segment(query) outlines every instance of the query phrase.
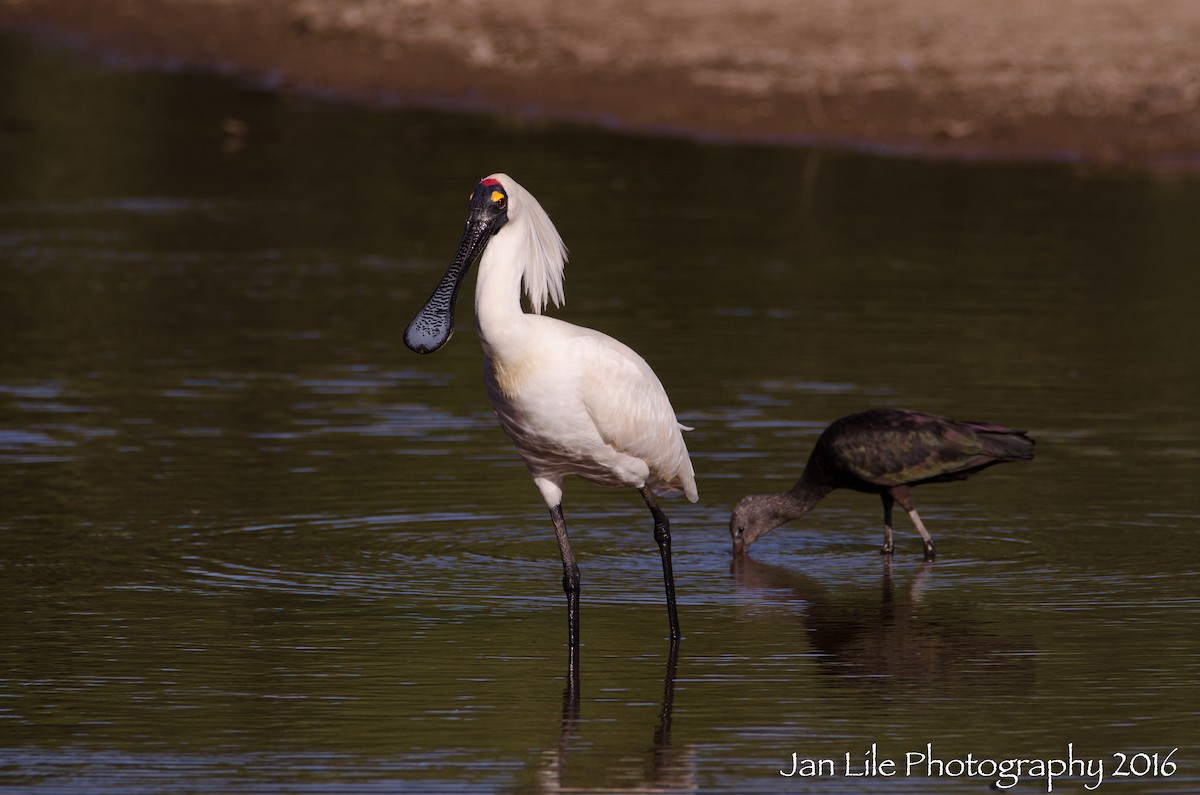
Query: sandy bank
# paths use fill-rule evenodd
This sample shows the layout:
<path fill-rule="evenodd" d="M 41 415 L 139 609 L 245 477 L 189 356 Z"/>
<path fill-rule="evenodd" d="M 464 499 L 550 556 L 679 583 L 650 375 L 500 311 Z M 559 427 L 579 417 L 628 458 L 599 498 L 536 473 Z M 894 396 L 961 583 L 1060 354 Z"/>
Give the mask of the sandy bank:
<path fill-rule="evenodd" d="M 492 3 L 479 0 L 0 0 L 0 27 L 35 30 L 155 62 L 274 76 L 282 87 L 327 89 L 356 98 L 479 109 L 529 112 L 649 129 L 757 140 L 787 140 L 916 152 L 935 156 L 1044 157 L 1123 163 L 1200 163 L 1200 4 L 1191 0 L 1009 0 L 1002 4 L 973 0 L 739 0 L 592 0 L 587 3 L 523 0 Z"/>

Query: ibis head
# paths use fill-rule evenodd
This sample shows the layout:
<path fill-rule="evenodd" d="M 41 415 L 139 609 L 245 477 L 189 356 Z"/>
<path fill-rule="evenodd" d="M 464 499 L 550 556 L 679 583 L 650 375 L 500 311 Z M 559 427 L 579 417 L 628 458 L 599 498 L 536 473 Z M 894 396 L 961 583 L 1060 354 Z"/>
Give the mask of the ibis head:
<path fill-rule="evenodd" d="M 508 192 L 498 179 L 490 176 L 479 183 L 472 194 L 464 232 L 451 264 L 426 303 L 410 323 L 405 332 L 405 344 L 416 353 L 425 354 L 436 351 L 448 342 L 453 332 L 455 304 L 460 286 L 471 266 L 477 261 L 490 240 L 508 221 Z"/>
<path fill-rule="evenodd" d="M 761 494 L 744 497 L 735 507 L 731 516 L 729 529 L 733 544 L 733 555 L 744 554 L 756 540 L 789 521 L 805 514 L 821 499 L 817 494 L 807 496 L 797 505 L 791 495 Z"/>

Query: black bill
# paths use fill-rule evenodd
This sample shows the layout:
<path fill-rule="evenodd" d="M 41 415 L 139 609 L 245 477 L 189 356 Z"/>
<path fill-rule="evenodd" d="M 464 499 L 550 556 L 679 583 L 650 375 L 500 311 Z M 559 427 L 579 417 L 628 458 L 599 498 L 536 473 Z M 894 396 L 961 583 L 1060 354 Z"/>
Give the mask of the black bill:
<path fill-rule="evenodd" d="M 434 352 L 446 344 L 452 336 L 454 323 L 454 311 L 460 286 L 471 266 L 479 257 L 492 236 L 507 220 L 505 202 L 497 199 L 502 193 L 497 191 L 498 184 L 493 180 L 487 180 L 478 186 L 472 197 L 470 213 L 462 239 L 451 264 L 424 306 L 409 324 L 405 333 L 405 344 L 412 350 L 423 355 Z"/>

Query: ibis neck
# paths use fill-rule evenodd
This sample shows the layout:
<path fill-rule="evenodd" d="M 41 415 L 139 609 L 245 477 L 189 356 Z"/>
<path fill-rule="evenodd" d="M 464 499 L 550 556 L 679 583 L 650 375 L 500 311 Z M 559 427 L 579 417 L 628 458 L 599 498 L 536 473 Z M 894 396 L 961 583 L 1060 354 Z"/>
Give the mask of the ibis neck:
<path fill-rule="evenodd" d="M 812 468 L 806 467 L 800 479 L 792 489 L 779 495 L 778 509 L 782 515 L 786 515 L 788 521 L 799 518 L 811 511 L 832 489 L 826 485 Z"/>
<path fill-rule="evenodd" d="M 764 495 L 772 513 L 779 519 L 779 524 L 797 519 L 816 507 L 821 498 L 827 495 L 828 491 L 806 487 L 803 478 L 791 491 L 785 491 L 780 494 Z"/>

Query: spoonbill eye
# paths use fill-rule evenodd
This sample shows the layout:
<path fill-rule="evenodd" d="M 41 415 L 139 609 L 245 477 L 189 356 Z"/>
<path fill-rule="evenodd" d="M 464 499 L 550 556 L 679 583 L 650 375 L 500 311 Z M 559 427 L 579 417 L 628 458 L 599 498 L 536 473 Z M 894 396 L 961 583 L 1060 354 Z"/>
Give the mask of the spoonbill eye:
<path fill-rule="evenodd" d="M 494 190 L 491 194 L 490 199 L 493 204 L 500 208 L 504 207 L 506 203 L 506 196 L 502 191 Z"/>

